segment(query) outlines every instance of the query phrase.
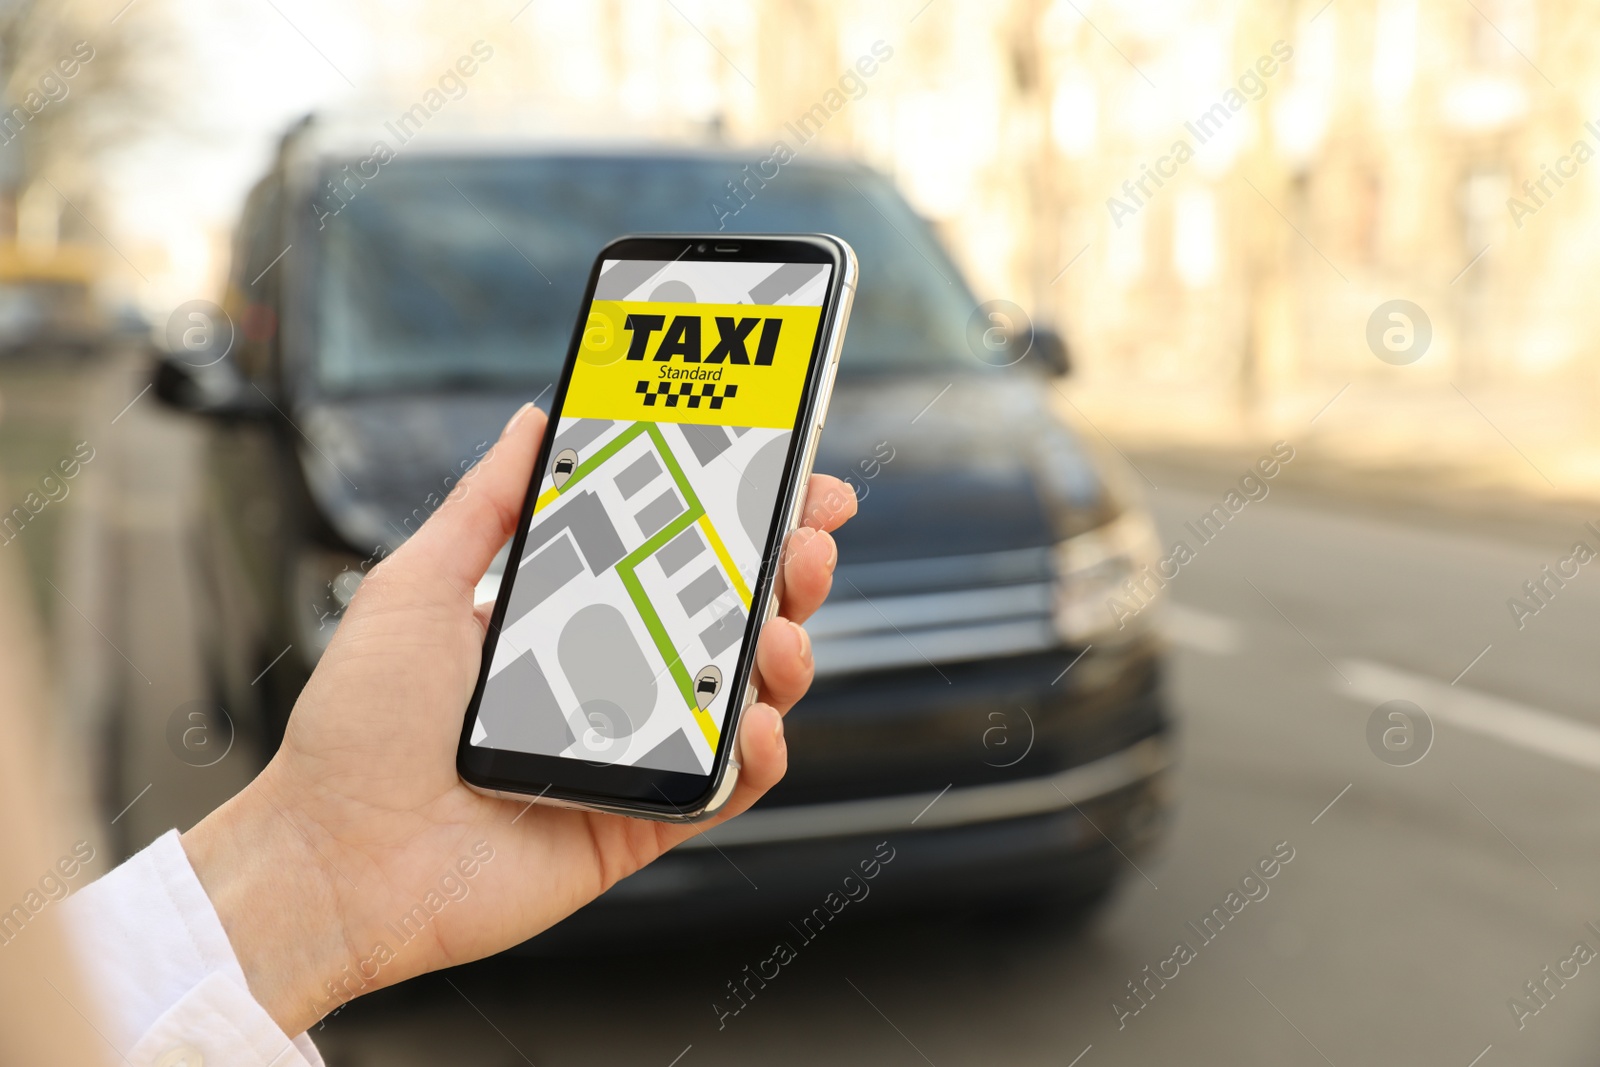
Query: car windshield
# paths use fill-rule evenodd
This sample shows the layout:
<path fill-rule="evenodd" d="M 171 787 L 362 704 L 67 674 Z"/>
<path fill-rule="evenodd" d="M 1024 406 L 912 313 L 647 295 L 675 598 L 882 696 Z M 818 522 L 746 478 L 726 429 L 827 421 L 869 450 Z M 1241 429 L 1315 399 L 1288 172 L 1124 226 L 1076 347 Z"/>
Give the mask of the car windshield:
<path fill-rule="evenodd" d="M 316 373 L 322 389 L 336 393 L 521 384 L 553 378 L 564 358 L 590 266 L 599 249 L 619 235 L 641 232 L 703 232 L 717 229 L 712 204 L 743 173 L 730 159 L 624 157 L 456 157 L 394 160 L 323 224 Z M 728 232 L 829 232 L 849 240 L 859 256 L 861 276 L 841 366 L 853 372 L 891 372 L 979 366 L 964 344 L 974 299 L 927 228 L 883 178 L 864 168 L 793 162 L 725 222 Z"/>

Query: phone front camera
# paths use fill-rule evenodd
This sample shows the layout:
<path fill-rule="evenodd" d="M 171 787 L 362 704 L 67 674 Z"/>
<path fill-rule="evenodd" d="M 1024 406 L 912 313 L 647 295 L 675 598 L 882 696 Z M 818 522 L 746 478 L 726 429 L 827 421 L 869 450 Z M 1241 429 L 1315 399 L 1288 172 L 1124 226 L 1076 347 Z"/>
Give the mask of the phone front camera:
<path fill-rule="evenodd" d="M 701 253 L 705 252 L 707 246 L 703 243 L 701 243 L 696 246 L 696 251 Z"/>

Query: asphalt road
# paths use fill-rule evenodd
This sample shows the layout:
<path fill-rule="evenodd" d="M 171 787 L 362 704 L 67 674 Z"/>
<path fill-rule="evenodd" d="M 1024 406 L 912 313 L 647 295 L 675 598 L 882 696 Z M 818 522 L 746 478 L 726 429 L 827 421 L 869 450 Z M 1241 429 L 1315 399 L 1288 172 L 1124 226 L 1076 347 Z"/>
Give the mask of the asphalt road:
<path fill-rule="evenodd" d="M 1522 987 L 1569 958 L 1579 940 L 1600 951 L 1600 853 L 1600 717 L 1591 696 L 1600 680 L 1591 621 L 1600 607 L 1600 564 L 1585 568 L 1519 631 L 1505 602 L 1581 535 L 1556 523 L 1512 543 L 1442 521 L 1419 526 L 1354 512 L 1329 500 L 1278 492 L 1245 508 L 1171 583 L 1172 695 L 1183 724 L 1176 819 L 1164 848 L 1129 871 L 1116 897 L 1081 924 L 1007 914 L 902 915 L 892 864 L 848 923 L 819 938 L 720 1031 L 712 1005 L 745 964 L 765 956 L 784 925 L 672 950 L 496 962 L 413 983 L 348 1006 L 313 1035 L 333 1067 L 453 1064 L 961 1064 L 1439 1064 L 1453 1067 L 1592 1063 L 1600 1037 L 1600 966 L 1583 966 L 1539 1006 Z M 99 597 L 75 584 L 104 634 L 78 632 L 85 649 L 100 640 L 102 686 L 153 723 L 198 694 L 184 539 L 193 506 L 193 436 L 145 397 L 113 425 L 105 423 L 138 387 L 113 373 L 93 397 L 85 424 L 103 425 L 105 443 L 74 543 L 85 575 L 114 564 L 131 584 Z M 1432 715 L 1435 739 L 1420 763 L 1391 767 L 1368 746 L 1368 719 L 1380 702 L 1408 697 Z M 1225 493 L 1230 477 L 1149 493 L 1166 542 Z M 1193 930 L 1274 849 L 1293 855 L 1210 943 Z M 129 819 L 147 839 L 175 809 L 158 782 L 138 799 L 128 781 Z M 1145 1002 L 1128 999 L 1146 967 L 1178 973 Z M 1516 995 L 1541 1010 L 1518 1021 L 1507 1001 Z M 1181 939 L 1194 951 L 1187 963 L 1165 964 Z"/>

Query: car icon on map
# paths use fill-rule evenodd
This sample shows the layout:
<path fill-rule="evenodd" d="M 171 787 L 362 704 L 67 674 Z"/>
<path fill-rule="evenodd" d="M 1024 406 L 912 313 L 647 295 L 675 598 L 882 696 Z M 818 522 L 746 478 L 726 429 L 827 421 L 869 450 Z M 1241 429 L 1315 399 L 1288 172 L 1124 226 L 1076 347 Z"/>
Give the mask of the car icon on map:
<path fill-rule="evenodd" d="M 722 675 L 720 669 L 714 665 L 709 665 L 700 672 L 695 679 L 694 688 L 695 697 L 697 706 L 702 710 L 706 709 L 719 691 L 722 683 Z"/>
<path fill-rule="evenodd" d="M 577 452 L 569 448 L 558 453 L 551 466 L 551 482 L 558 489 L 562 487 L 574 471 L 579 462 Z"/>

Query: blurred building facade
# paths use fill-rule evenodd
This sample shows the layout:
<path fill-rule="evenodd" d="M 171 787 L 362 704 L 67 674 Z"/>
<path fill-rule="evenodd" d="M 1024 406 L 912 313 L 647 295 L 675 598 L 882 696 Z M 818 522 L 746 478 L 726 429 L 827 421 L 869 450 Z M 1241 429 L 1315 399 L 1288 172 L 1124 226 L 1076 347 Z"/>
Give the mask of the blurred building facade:
<path fill-rule="evenodd" d="M 264 161 L 270 132 L 309 108 L 372 96 L 408 100 L 474 38 L 489 41 L 500 57 L 473 86 L 472 108 L 611 112 L 645 124 L 687 124 L 750 147 L 754 163 L 779 139 L 802 152 L 850 152 L 889 172 L 947 235 L 984 298 L 1008 298 L 1065 328 L 1086 385 L 1211 396 L 1213 410 L 1310 413 L 1343 383 L 1400 380 L 1367 349 L 1367 319 L 1381 302 L 1402 297 L 1422 307 L 1432 323 L 1432 345 L 1403 383 L 1465 390 L 1538 389 L 1587 406 L 1600 393 L 1593 304 L 1584 293 L 1600 230 L 1600 89 L 1583 58 L 1600 31 L 1600 8 L 1574 0 L 782 0 L 733 6 L 702 0 L 533 0 L 525 5 L 283 1 L 280 11 L 236 1 L 145 0 L 122 24 L 184 26 L 174 63 L 196 73 L 168 106 L 213 137 L 251 138 L 253 165 L 230 171 L 233 192 L 200 180 L 187 202 L 237 203 L 245 174 Z M 143 263 L 193 271 L 195 241 L 161 219 L 186 205 L 148 200 L 172 183 L 148 182 L 133 220 L 149 229 L 122 246 Z M 802 146 L 790 132 L 820 107 L 825 118 Z M 228 122 L 203 117 L 208 95 L 228 103 Z M 291 60 L 293 77 L 277 88 L 260 81 Z M 213 221 L 211 275 L 226 229 Z M 197 283 L 172 279 L 162 291 L 192 294 Z"/>
<path fill-rule="evenodd" d="M 758 147 L 789 137 L 794 121 L 848 82 L 816 145 L 861 156 L 897 177 L 918 208 L 938 222 L 968 266 L 982 297 L 1007 297 L 1066 327 L 1086 380 L 1183 383 L 1225 390 L 1244 406 L 1270 406 L 1279 395 L 1388 373 L 1364 344 L 1368 316 L 1387 299 L 1411 299 L 1429 315 L 1434 339 L 1412 378 L 1480 388 L 1543 382 L 1592 400 L 1600 383 L 1594 305 L 1585 292 L 1600 230 L 1600 90 L 1583 59 L 1600 27 L 1600 9 L 1571 0 L 1299 0 L 1295 2 L 1043 0 L 846 3 L 841 0 L 778 0 L 738 12 L 707 4 L 612 0 L 580 15 L 537 0 L 522 17 L 543 30 L 528 46 L 561 52 L 551 90 L 648 119 L 665 113 L 719 123 L 731 139 Z M 893 51 L 871 78 L 848 77 L 877 40 Z"/>

